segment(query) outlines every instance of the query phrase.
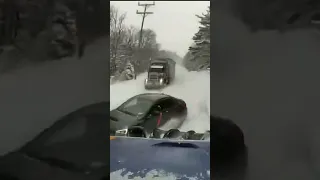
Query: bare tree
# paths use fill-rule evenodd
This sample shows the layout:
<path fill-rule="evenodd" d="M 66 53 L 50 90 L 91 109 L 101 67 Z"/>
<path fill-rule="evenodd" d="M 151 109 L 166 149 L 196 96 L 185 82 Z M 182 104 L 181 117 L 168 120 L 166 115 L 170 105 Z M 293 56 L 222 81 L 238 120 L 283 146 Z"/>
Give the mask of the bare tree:
<path fill-rule="evenodd" d="M 141 42 L 141 47 L 144 48 L 157 48 L 156 34 L 153 30 L 149 29 L 145 29 L 144 31 L 143 29 L 143 34 Z M 139 33 L 140 35 L 140 32 Z"/>
<path fill-rule="evenodd" d="M 143 30 L 143 35 L 140 47 L 136 46 L 135 46 L 133 55 L 132 60 L 131 60 L 135 67 L 136 73 L 140 73 L 145 71 L 148 67 L 150 60 L 157 56 L 159 49 L 159 45 L 156 40 L 156 34 L 153 30 L 149 29 L 145 29 L 147 30 Z M 138 41 L 140 33 L 139 31 L 135 33 L 135 37 L 137 41 Z"/>
<path fill-rule="evenodd" d="M 118 51 L 121 44 L 123 43 L 126 32 L 125 33 L 126 29 L 124 22 L 124 21 L 126 17 L 126 13 L 121 13 L 118 9 L 111 5 L 110 8 L 110 63 L 112 70 L 115 70 L 116 66 L 116 60 L 118 55 Z"/>
<path fill-rule="evenodd" d="M 119 11 L 115 6 L 111 5 L 110 8 L 110 66 L 111 74 L 113 74 L 117 71 L 121 71 L 126 63 L 130 62 L 134 66 L 136 73 L 140 73 L 145 71 L 148 67 L 149 62 L 150 58 L 154 58 L 159 50 L 159 45 L 156 39 L 156 34 L 153 30 L 149 29 L 143 30 L 143 36 L 141 42 L 141 46 L 139 46 L 140 31 L 137 27 L 133 26 L 126 26 L 125 22 L 126 14 Z"/>
<path fill-rule="evenodd" d="M 130 27 L 126 28 L 126 31 L 125 42 L 128 47 L 133 48 L 138 46 L 138 42 L 139 40 L 137 36 L 138 30 L 137 28 L 133 26 L 128 26 Z"/>

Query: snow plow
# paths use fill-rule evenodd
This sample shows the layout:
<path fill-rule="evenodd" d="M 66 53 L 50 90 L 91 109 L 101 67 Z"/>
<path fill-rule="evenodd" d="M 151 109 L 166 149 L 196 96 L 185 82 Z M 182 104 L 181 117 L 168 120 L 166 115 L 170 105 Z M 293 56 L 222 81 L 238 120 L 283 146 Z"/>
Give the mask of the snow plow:
<path fill-rule="evenodd" d="M 159 89 L 170 84 L 174 79 L 175 77 L 175 68 L 176 62 L 173 60 L 169 58 L 158 58 L 154 60 L 151 60 L 150 65 L 148 71 L 148 76 L 145 80 L 145 89 Z"/>
<path fill-rule="evenodd" d="M 176 179 L 197 179 L 210 180 L 210 140 L 182 140 L 182 136 L 186 133 L 177 133 L 177 130 L 173 130 L 169 132 L 164 132 L 162 139 L 151 136 L 148 138 L 138 137 L 142 131 L 137 131 L 137 128 L 134 132 L 131 130 L 119 132 L 116 136 L 110 136 L 110 179 L 151 179 L 155 178 Z M 125 134 L 134 134 L 135 137 L 129 137 Z"/>

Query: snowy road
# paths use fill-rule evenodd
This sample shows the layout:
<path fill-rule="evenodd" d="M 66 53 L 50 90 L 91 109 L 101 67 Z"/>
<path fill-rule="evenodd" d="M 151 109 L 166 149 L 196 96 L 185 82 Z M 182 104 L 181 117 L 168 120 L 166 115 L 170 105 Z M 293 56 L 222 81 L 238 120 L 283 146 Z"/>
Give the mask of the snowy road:
<path fill-rule="evenodd" d="M 66 59 L 62 61 L 49 62 L 35 67 L 27 67 L 5 75 L 0 75 L 0 118 L 1 122 L 0 129 L 0 155 L 15 149 L 31 139 L 41 131 L 50 125 L 58 118 L 78 108 L 87 104 L 109 99 L 108 88 L 108 62 L 105 57 L 108 57 L 108 51 L 105 50 L 109 42 L 105 39 L 98 42 L 93 46 L 89 47 L 83 59 Z"/>
<path fill-rule="evenodd" d="M 210 113 L 210 72 L 189 72 L 184 68 L 178 65 L 176 67 L 176 77 L 175 81 L 171 85 L 167 87 L 162 90 L 144 90 L 144 80 L 147 75 L 146 73 L 139 75 L 136 80 L 134 80 L 112 84 L 110 87 L 110 108 L 114 109 L 129 98 L 135 95 L 147 92 L 160 92 L 171 95 L 175 97 L 183 99 L 187 103 L 188 111 L 188 116 L 184 124 L 182 125 L 181 130 L 185 131 L 189 130 L 193 130 L 197 132 L 203 132 L 209 129 L 210 123 L 209 117 Z"/>

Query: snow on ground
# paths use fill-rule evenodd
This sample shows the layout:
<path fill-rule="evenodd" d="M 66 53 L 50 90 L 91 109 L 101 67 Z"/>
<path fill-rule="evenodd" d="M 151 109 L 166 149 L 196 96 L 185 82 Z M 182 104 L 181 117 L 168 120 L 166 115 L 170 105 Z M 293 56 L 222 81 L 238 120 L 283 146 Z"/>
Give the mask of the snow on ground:
<path fill-rule="evenodd" d="M 147 76 L 147 72 L 138 76 L 136 80 L 121 82 L 110 85 L 110 108 L 113 109 L 120 105 L 129 98 L 138 94 L 149 92 L 160 92 L 179 98 L 183 99 L 186 103 L 188 108 L 188 116 L 185 122 L 180 129 L 183 131 L 192 130 L 199 132 L 203 132 L 210 129 L 210 124 L 210 73 L 206 71 L 207 72 L 189 72 L 184 68 L 176 64 L 176 78 L 172 84 L 168 86 L 161 90 L 144 90 L 144 81 Z"/>
<path fill-rule="evenodd" d="M 10 73 L 0 75 L 0 154 L 6 153 L 19 147 L 31 139 L 45 128 L 52 124 L 58 118 L 85 105 L 96 102 L 104 101 L 109 99 L 108 86 L 109 68 L 107 47 L 109 42 L 107 39 L 101 39 L 88 48 L 83 59 L 79 60 L 76 58 L 68 58 L 61 61 L 46 62 L 40 65 L 22 68 Z"/>

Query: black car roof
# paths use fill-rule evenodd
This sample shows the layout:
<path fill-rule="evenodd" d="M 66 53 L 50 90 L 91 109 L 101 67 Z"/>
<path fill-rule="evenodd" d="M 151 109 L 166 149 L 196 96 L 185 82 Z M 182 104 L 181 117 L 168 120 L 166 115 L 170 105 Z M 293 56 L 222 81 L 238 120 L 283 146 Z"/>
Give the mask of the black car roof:
<path fill-rule="evenodd" d="M 172 97 L 166 94 L 160 93 L 143 93 L 145 94 L 140 94 L 135 97 L 142 97 L 148 99 L 152 101 L 157 101 L 161 99 L 170 97 Z"/>

